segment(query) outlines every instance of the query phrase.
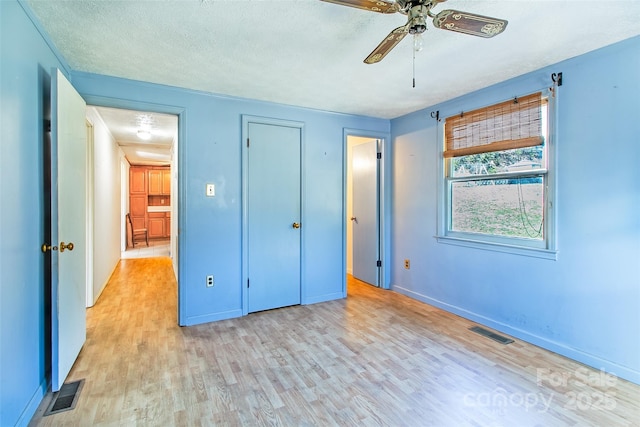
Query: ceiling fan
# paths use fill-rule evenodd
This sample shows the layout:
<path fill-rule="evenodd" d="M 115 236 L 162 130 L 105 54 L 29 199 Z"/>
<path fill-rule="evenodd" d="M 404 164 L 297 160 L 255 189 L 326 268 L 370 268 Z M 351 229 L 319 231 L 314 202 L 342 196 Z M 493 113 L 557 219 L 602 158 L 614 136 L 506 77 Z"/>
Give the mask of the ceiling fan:
<path fill-rule="evenodd" d="M 447 0 L 321 0 L 327 2 L 362 9 L 384 14 L 401 13 L 408 16 L 408 20 L 406 24 L 393 30 L 371 53 L 364 61 L 367 65 L 379 62 L 408 34 L 416 36 L 414 43 L 414 50 L 420 50 L 422 46 L 420 36 L 426 29 L 426 17 L 433 18 L 433 24 L 437 28 L 488 38 L 503 32 L 509 22 L 505 20 L 454 10 L 444 10 L 436 15 L 432 13 L 431 9 L 438 4 Z"/>

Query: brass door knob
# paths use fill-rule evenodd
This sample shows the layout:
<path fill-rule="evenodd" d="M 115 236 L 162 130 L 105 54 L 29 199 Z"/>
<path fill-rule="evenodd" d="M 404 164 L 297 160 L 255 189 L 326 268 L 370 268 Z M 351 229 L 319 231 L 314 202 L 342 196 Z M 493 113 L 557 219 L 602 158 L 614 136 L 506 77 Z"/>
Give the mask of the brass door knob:
<path fill-rule="evenodd" d="M 292 225 L 294 229 L 299 229 L 301 225 L 298 223 L 294 222 Z"/>
<path fill-rule="evenodd" d="M 62 242 L 60 244 L 60 252 L 64 252 L 65 249 L 67 249 L 71 252 L 74 248 L 74 244 L 71 242 L 70 241 L 67 245 L 63 242 Z"/>
<path fill-rule="evenodd" d="M 49 251 L 57 251 L 58 249 L 58 247 L 56 246 L 52 246 L 48 244 L 44 243 L 46 244 L 42 244 L 41 249 L 42 252 L 45 253 Z"/>

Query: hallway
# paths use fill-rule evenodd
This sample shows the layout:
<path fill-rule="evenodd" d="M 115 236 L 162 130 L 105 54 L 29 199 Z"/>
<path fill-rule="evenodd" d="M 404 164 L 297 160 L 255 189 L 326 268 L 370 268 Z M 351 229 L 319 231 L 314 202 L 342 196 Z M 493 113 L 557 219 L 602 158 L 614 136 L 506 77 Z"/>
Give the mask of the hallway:
<path fill-rule="evenodd" d="M 189 327 L 177 327 L 176 284 L 169 257 L 122 260 L 96 305 L 87 311 L 87 340 L 66 382 L 86 379 L 76 409 L 45 417 L 40 409 L 30 425 L 37 426 L 172 426 L 239 425 L 326 426 L 332 425 L 449 426 L 516 426 L 557 425 L 632 426 L 640 417 L 640 387 L 614 377 L 614 385 L 581 384 L 578 371 L 597 377 L 600 372 L 518 340 L 506 346 L 468 331 L 474 323 L 398 294 L 381 290 L 349 278 L 349 299 L 304 306 L 296 306 L 256 313 L 240 318 Z M 576 408 L 576 398 L 581 393 L 598 403 L 593 396 L 610 397 L 609 408 Z M 551 379 L 568 374 L 568 384 L 558 384 Z"/>

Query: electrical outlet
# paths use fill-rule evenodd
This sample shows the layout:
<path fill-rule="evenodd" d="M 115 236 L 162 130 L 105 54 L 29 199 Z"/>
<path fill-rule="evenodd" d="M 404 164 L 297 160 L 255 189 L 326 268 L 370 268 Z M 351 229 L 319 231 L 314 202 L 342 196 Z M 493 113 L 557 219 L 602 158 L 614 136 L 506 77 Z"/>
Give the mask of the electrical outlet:
<path fill-rule="evenodd" d="M 410 269 L 410 261 L 409 259 L 405 259 L 404 262 L 404 268 L 406 269 Z"/>
<path fill-rule="evenodd" d="M 214 285 L 214 276 L 212 275 L 207 275 L 206 278 L 206 286 L 209 287 L 213 287 Z"/>

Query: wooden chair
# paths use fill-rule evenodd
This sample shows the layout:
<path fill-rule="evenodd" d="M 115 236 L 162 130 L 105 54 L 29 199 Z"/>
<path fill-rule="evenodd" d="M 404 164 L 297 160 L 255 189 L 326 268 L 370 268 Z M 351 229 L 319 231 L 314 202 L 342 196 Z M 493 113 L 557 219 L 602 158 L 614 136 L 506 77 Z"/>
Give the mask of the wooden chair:
<path fill-rule="evenodd" d="M 136 240 L 137 238 L 141 238 L 143 237 L 145 242 L 148 248 L 149 244 L 148 237 L 148 232 L 146 228 L 134 229 L 130 215 L 131 214 L 126 214 L 127 221 L 129 226 L 129 228 L 131 231 L 131 236 L 132 246 L 135 247 Z"/>

